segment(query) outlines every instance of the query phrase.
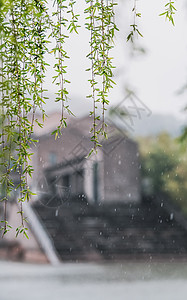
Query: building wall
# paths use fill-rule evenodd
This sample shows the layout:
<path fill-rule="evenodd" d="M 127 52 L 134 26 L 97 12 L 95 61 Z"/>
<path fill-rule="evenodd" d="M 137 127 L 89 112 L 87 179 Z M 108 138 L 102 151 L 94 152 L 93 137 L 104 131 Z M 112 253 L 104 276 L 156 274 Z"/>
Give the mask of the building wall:
<path fill-rule="evenodd" d="M 33 189 L 38 193 L 42 185 L 45 185 L 45 178 L 44 172 L 46 168 L 52 167 L 60 163 L 72 160 L 76 158 L 84 155 L 86 156 L 89 150 L 89 146 L 82 136 L 78 132 L 74 132 L 74 128 L 65 128 L 62 136 L 61 136 L 55 140 L 54 135 L 48 134 L 44 136 L 39 137 L 39 142 L 33 149 L 34 154 L 32 158 L 32 163 L 34 168 L 34 172 L 30 183 Z M 70 164 L 70 172 L 74 172 L 74 168 Z"/>
<path fill-rule="evenodd" d="M 139 153 L 137 144 L 131 140 L 126 138 L 120 142 L 118 146 L 114 147 L 109 151 L 105 153 L 104 158 L 104 195 L 105 201 L 127 202 L 127 203 L 140 201 L 140 174 Z M 107 150 L 108 145 L 104 145 L 104 150 Z"/>

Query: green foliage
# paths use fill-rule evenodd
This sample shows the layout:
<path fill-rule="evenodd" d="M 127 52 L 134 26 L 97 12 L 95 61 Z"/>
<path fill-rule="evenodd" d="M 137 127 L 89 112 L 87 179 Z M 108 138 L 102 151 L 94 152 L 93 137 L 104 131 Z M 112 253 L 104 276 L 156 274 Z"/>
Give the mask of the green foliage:
<path fill-rule="evenodd" d="M 149 154 L 149 157 L 144 159 L 144 176 L 149 177 L 151 180 L 154 194 L 161 193 L 165 188 L 167 178 L 169 178 L 171 174 L 176 167 L 177 165 L 177 161 L 162 149 L 158 146 L 154 151 Z"/>
<path fill-rule="evenodd" d="M 172 200 L 182 207 L 182 208 L 187 214 L 187 205 L 186 201 L 187 187 L 187 168 L 186 149 L 184 152 L 177 140 L 172 139 L 167 133 L 162 133 L 157 137 L 153 138 L 143 138 L 139 139 L 140 151 L 141 151 L 142 173 L 142 177 L 149 179 L 150 189 L 153 195 L 157 195 L 161 193 L 167 193 Z"/>
<path fill-rule="evenodd" d="M 33 138 L 33 133 L 35 122 L 42 128 L 43 124 L 36 119 L 36 112 L 40 111 L 44 120 L 46 116 L 43 106 L 46 100 L 44 87 L 44 83 L 47 69 L 46 54 L 54 55 L 55 59 L 54 67 L 55 73 L 53 81 L 57 88 L 56 97 L 56 102 L 61 102 L 62 106 L 61 118 L 58 127 L 53 133 L 56 139 L 62 133 L 62 129 L 67 126 L 64 111 L 72 114 L 67 102 L 68 92 L 67 66 L 66 62 L 70 58 L 64 47 L 71 32 L 78 33 L 79 26 L 78 21 L 79 15 L 75 12 L 76 0 L 54 0 L 52 16 L 48 9 L 47 0 L 10 0 L 4 1 L 0 0 L 0 6 L 0 91 L 1 127 L 0 140 L 1 154 L 0 161 L 2 202 L 4 202 L 4 225 L 2 229 L 5 235 L 8 229 L 6 211 L 6 207 L 12 191 L 16 190 L 19 194 L 18 202 L 21 219 L 21 226 L 17 228 L 16 235 L 23 233 L 27 238 L 23 208 L 23 202 L 28 201 L 32 193 L 28 185 L 28 176 L 32 177 L 33 169 L 30 161 L 32 157 L 31 146 L 36 142 Z M 90 83 L 92 91 L 91 96 L 93 103 L 93 119 L 92 140 L 94 144 L 94 150 L 99 146 L 98 135 L 102 134 L 106 137 L 104 116 L 106 108 L 109 102 L 107 94 L 114 84 L 112 71 L 114 67 L 110 55 L 113 44 L 114 33 L 117 28 L 114 21 L 114 7 L 116 3 L 112 0 L 86 0 L 87 6 L 85 12 L 87 20 L 85 26 L 90 32 L 90 51 L 88 55 L 91 65 L 90 69 L 91 75 Z M 101 119 L 97 114 L 97 105 L 100 101 L 102 108 L 102 124 L 99 129 L 97 123 Z M 11 176 L 14 172 L 19 175 L 19 183 L 15 186 Z"/>
<path fill-rule="evenodd" d="M 3 226 L 1 226 L 0 230 L 4 231 L 3 232 L 3 236 L 9 231 L 10 231 L 11 228 L 12 230 L 12 226 L 8 224 L 8 221 L 6 221 L 2 220 L 4 221 L 0 221 L 0 223 L 3 223 Z"/>
<path fill-rule="evenodd" d="M 175 25 L 173 17 L 174 16 L 176 11 L 177 11 L 174 5 L 175 5 L 175 2 L 170 0 L 167 4 L 166 2 L 165 9 L 165 11 L 164 12 L 160 14 L 160 16 L 164 16 L 167 18 L 165 19 L 172 23 L 173 27 Z"/>
<path fill-rule="evenodd" d="M 134 0 L 134 5 L 132 10 L 134 18 L 133 19 L 133 24 L 130 25 L 131 29 L 130 32 L 127 37 L 127 43 L 130 39 L 131 42 L 134 42 L 134 38 L 137 36 L 143 37 L 143 36 L 139 30 L 138 27 L 137 23 L 137 19 L 141 17 L 141 13 L 137 11 L 137 0 Z"/>
<path fill-rule="evenodd" d="M 24 220 L 23 216 L 22 203 L 30 198 L 31 192 L 27 183 L 27 178 L 32 175 L 32 167 L 29 162 L 31 156 L 30 147 L 33 142 L 32 136 L 36 109 L 40 109 L 45 116 L 42 106 L 44 102 L 43 91 L 44 72 L 47 64 L 45 61 L 44 56 L 47 51 L 47 32 L 49 24 L 45 6 L 46 1 L 17 1 L 5 1 L 0 10 L 1 26 L 1 43 L 0 50 L 1 66 L 0 71 L 1 79 L 0 83 L 1 99 L 1 126 L 2 130 L 1 135 L 1 164 L 2 168 L 1 185 L 4 195 L 2 195 L 6 206 L 12 190 L 14 188 L 19 191 L 20 195 L 18 201 L 20 208 L 20 213 L 22 226 L 24 229 Z M 15 187 L 10 175 L 13 171 L 19 173 L 19 184 Z M 3 218 L 5 223 L 4 230 L 6 234 L 6 213 Z M 32 114 L 31 121 L 28 117 L 28 114 Z"/>
<path fill-rule="evenodd" d="M 85 0 L 88 6 L 84 12 L 88 15 L 86 19 L 87 19 L 86 27 L 90 32 L 90 53 L 87 55 L 91 62 L 91 67 L 87 71 L 91 71 L 91 79 L 89 80 L 91 87 L 92 93 L 87 97 L 92 99 L 93 103 L 93 111 L 90 112 L 90 115 L 93 115 L 93 127 L 91 131 L 93 134 L 91 139 L 94 144 L 94 151 L 100 145 L 98 138 L 99 134 L 106 135 L 106 126 L 104 117 L 105 115 L 106 105 L 109 105 L 108 94 L 109 90 L 113 87 L 114 82 L 112 79 L 113 75 L 112 70 L 114 67 L 112 64 L 112 59 L 109 54 L 111 49 L 113 48 L 113 42 L 115 31 L 118 30 L 115 24 L 114 19 L 114 6 L 117 4 L 113 1 L 95 0 Z M 100 119 L 98 116 L 97 110 L 99 103 L 102 105 L 102 127 L 98 126 Z"/>

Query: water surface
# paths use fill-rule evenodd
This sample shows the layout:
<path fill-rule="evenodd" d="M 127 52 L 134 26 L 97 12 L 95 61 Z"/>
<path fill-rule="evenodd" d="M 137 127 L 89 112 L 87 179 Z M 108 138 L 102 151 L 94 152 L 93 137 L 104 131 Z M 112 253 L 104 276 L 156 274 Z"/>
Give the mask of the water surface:
<path fill-rule="evenodd" d="M 187 262 L 165 262 L 128 262 L 113 264 L 62 264 L 56 268 L 49 265 L 35 265 L 7 262 L 0 262 L 0 300 L 106 300 L 171 300 L 182 300 L 187 298 Z"/>

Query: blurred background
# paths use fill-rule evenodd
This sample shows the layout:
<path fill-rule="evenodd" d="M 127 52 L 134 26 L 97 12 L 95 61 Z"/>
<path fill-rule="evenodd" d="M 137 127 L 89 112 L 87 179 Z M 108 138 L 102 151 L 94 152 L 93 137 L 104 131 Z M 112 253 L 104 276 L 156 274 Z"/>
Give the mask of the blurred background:
<path fill-rule="evenodd" d="M 15 200 L 18 195 L 13 192 L 8 208 L 8 220 L 13 228 L 0 241 L 0 300 L 43 299 L 98 299 L 127 299 L 131 300 L 144 299 L 184 299 L 187 292 L 186 280 L 187 276 L 187 187 L 186 116 L 185 108 L 187 103 L 186 95 L 187 65 L 186 55 L 187 39 L 185 34 L 187 9 L 185 0 L 176 3 L 175 27 L 166 22 L 164 17 L 158 15 L 164 11 L 164 2 L 137 1 L 137 8 L 142 16 L 137 22 L 143 37 L 138 37 L 133 44 L 126 41 L 133 18 L 132 10 L 134 3 L 128 0 L 120 0 L 116 9 L 116 22 L 120 32 L 116 32 L 115 46 L 111 53 L 114 58 L 114 80 L 116 84 L 109 95 L 110 104 L 106 113 L 106 121 L 108 125 L 108 139 L 100 139 L 101 147 L 96 155 L 88 156 L 92 147 L 90 131 L 93 121 L 89 114 L 93 104 L 86 97 L 90 92 L 88 80 L 90 75 L 85 71 L 89 66 L 86 56 L 89 52 L 89 34 L 84 28 L 85 18 L 83 12 L 86 6 L 83 0 L 79 1 L 76 10 L 80 13 L 80 25 L 79 34 L 70 37 L 66 46 L 70 59 L 68 63 L 69 95 L 68 103 L 75 116 L 67 115 L 67 125 L 61 137 L 55 140 L 51 133 L 58 126 L 60 118 L 60 106 L 55 101 L 55 87 L 51 84 L 53 75 L 52 66 L 54 59 L 47 57 L 49 65 L 45 84 L 48 89 L 46 107 L 48 115 L 43 128 L 35 127 L 34 135 L 39 142 L 33 148 L 32 164 L 34 168 L 33 176 L 29 183 L 35 195 L 29 203 L 24 203 L 24 211 L 28 221 L 28 232 L 29 240 L 22 236 L 15 237 L 15 229 L 19 224 L 18 208 Z M 0 214 L 3 220 L 3 205 L 0 205 Z M 13 174 L 15 183 L 19 180 L 17 174 Z"/>

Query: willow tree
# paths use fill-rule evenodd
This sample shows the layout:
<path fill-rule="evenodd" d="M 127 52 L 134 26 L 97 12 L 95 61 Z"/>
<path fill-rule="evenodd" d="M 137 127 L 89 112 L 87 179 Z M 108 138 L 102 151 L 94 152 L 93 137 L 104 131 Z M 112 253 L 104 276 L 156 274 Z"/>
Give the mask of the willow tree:
<path fill-rule="evenodd" d="M 2 228 L 4 234 L 9 230 L 10 226 L 6 220 L 7 202 L 13 189 L 19 190 L 18 204 L 20 208 L 21 224 L 17 229 L 17 234 L 22 233 L 27 236 L 26 229 L 24 225 L 23 202 L 28 200 L 32 194 L 27 183 L 28 176 L 32 176 L 33 169 L 29 162 L 32 154 L 30 150 L 31 146 L 35 142 L 32 136 L 35 122 L 42 127 L 36 118 L 36 111 L 40 111 L 44 119 L 46 115 L 43 106 L 45 102 L 45 94 L 44 85 L 47 65 L 46 54 L 54 55 L 55 59 L 54 68 L 56 72 L 53 78 L 56 89 L 56 101 L 61 103 L 62 111 L 59 125 L 53 133 L 57 137 L 66 125 L 65 111 L 71 112 L 66 102 L 68 94 L 68 81 L 66 75 L 66 62 L 68 55 L 64 46 L 70 33 L 73 32 L 78 33 L 79 24 L 78 19 L 79 15 L 75 13 L 76 0 L 54 0 L 52 14 L 48 8 L 47 0 L 0 0 L 0 63 L 1 123 L 0 141 L 1 145 L 1 180 L 2 202 L 4 202 L 4 216 Z M 114 83 L 113 78 L 113 65 L 110 51 L 113 47 L 113 38 L 117 29 L 114 16 L 114 8 L 117 3 L 113 0 L 85 0 L 87 6 L 85 10 L 86 18 L 85 27 L 90 31 L 90 52 L 87 56 L 90 61 L 90 78 L 91 94 L 87 96 L 93 103 L 93 110 L 89 113 L 93 118 L 92 138 L 93 148 L 91 152 L 96 151 L 99 142 L 98 138 L 101 134 L 106 136 L 105 111 L 109 103 L 108 94 Z M 141 15 L 137 9 L 137 1 L 133 0 L 132 5 L 132 12 L 134 16 L 134 21 L 127 39 L 133 41 L 134 35 L 142 35 L 137 26 L 137 20 Z M 174 25 L 173 16 L 175 9 L 172 1 L 168 1 L 164 14 Z M 19 173 L 19 184 L 15 187 L 10 175 L 12 171 Z M 99 117 L 97 110 L 98 102 L 102 107 L 102 112 Z M 98 130 L 97 121 L 102 120 L 102 125 Z"/>

